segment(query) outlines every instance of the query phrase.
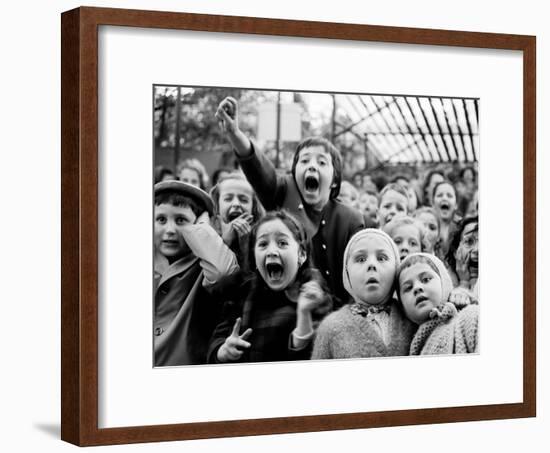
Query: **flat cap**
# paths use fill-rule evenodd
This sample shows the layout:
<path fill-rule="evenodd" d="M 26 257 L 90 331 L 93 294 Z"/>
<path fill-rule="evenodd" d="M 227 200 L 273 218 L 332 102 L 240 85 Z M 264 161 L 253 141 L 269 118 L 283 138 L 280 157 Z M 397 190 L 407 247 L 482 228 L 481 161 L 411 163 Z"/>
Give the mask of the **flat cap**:
<path fill-rule="evenodd" d="M 164 192 L 175 192 L 193 199 L 197 204 L 201 206 L 212 216 L 214 212 L 214 205 L 212 199 L 206 192 L 199 188 L 190 184 L 177 180 L 169 180 L 157 183 L 154 187 L 154 191 L 155 195 Z"/>

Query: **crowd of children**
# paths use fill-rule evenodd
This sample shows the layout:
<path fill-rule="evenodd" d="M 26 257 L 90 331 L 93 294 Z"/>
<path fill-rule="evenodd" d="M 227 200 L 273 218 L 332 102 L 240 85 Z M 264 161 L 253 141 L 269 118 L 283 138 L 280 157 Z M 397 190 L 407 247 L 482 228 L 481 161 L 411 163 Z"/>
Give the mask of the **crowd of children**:
<path fill-rule="evenodd" d="M 416 175 L 398 175 L 389 181 L 375 181 L 369 173 L 358 173 L 349 181 L 343 180 L 341 154 L 331 142 L 321 137 L 307 138 L 297 146 L 289 174 L 278 173 L 272 163 L 239 128 L 238 103 L 234 98 L 225 98 L 215 114 L 237 158 L 240 169 L 223 168 L 212 175 L 212 188 L 207 192 L 209 177 L 198 159 L 184 161 L 176 173 L 160 169 L 156 172 L 154 225 L 155 271 L 153 339 L 155 366 L 416 355 L 470 353 L 478 351 L 478 231 L 476 170 L 470 166 L 450 174 L 438 169 L 424 175 L 422 187 Z"/>

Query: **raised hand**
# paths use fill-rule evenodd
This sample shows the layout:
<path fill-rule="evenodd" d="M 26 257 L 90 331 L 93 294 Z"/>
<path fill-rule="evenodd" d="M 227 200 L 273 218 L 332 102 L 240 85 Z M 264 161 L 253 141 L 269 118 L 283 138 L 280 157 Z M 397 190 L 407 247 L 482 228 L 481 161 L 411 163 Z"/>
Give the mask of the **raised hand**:
<path fill-rule="evenodd" d="M 470 291 L 465 288 L 457 287 L 452 290 L 449 296 L 449 302 L 453 303 L 457 309 L 461 309 L 473 302 L 473 296 Z"/>
<path fill-rule="evenodd" d="M 226 97 L 219 105 L 215 114 L 215 116 L 218 120 L 220 126 L 224 132 L 228 132 L 234 134 L 238 129 L 238 105 L 237 100 L 232 97 Z"/>
<path fill-rule="evenodd" d="M 229 336 L 218 350 L 217 355 L 218 362 L 225 362 L 236 361 L 240 359 L 246 349 L 250 348 L 251 344 L 246 339 L 252 334 L 252 329 L 248 328 L 242 335 L 239 335 L 242 321 L 240 317 L 238 317 L 234 325 L 230 336 Z"/>
<path fill-rule="evenodd" d="M 250 214 L 244 213 L 235 219 L 231 223 L 231 228 L 235 231 L 239 238 L 245 237 L 245 236 L 249 235 L 252 229 L 251 224 L 254 217 Z"/>
<path fill-rule="evenodd" d="M 470 257 L 470 251 L 459 247 L 456 253 L 456 270 L 459 281 L 460 286 L 469 287 L 470 277 L 469 265 Z"/>
<path fill-rule="evenodd" d="M 314 280 L 312 280 L 305 283 L 301 286 L 297 304 L 298 304 L 298 310 L 305 312 L 311 312 L 317 308 L 324 302 L 325 294 L 318 282 Z"/>

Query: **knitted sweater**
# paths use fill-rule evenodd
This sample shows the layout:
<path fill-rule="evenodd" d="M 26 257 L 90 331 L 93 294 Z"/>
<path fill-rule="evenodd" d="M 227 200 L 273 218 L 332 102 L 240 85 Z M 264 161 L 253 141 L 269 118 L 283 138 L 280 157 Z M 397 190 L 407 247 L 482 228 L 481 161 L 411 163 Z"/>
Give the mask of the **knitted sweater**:
<path fill-rule="evenodd" d="M 454 316 L 447 318 L 446 317 L 428 320 L 420 326 L 411 343 L 410 354 L 415 355 L 454 354 L 462 354 L 478 352 L 478 329 L 479 309 L 479 305 L 469 305 Z"/>
<path fill-rule="evenodd" d="M 404 356 L 408 355 L 410 344 L 417 327 L 405 317 L 399 305 L 394 300 L 390 314 L 389 327 L 390 331 L 388 344 L 385 344 L 379 334 L 372 317 L 359 315 L 351 312 L 349 304 L 327 316 L 320 325 L 317 331 L 311 359 L 352 358 L 398 356 Z"/>

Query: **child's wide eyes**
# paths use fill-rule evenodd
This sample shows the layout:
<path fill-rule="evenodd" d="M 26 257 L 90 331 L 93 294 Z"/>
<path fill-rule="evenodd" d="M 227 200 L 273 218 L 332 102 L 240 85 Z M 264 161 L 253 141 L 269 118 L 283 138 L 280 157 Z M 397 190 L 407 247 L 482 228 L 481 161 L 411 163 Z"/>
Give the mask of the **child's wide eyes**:
<path fill-rule="evenodd" d="M 282 248 L 286 247 L 288 246 L 288 242 L 285 240 L 279 240 L 278 242 L 278 246 Z"/>
<path fill-rule="evenodd" d="M 260 248 L 265 248 L 267 245 L 267 241 L 263 240 L 256 242 L 256 246 Z"/>
<path fill-rule="evenodd" d="M 421 280 L 422 283 L 427 283 L 431 281 L 432 279 L 432 277 L 430 276 L 424 276 Z"/>
<path fill-rule="evenodd" d="M 156 219 L 157 223 L 161 224 L 165 224 L 166 222 L 166 217 L 162 215 L 158 215 Z"/>
<path fill-rule="evenodd" d="M 354 262 L 358 263 L 362 263 L 366 262 L 366 257 L 363 255 L 359 255 L 354 258 Z"/>
<path fill-rule="evenodd" d="M 380 254 L 378 254 L 377 257 L 378 261 L 382 261 L 380 262 L 387 261 L 389 259 L 387 254 L 382 253 Z"/>
<path fill-rule="evenodd" d="M 185 217 L 179 216 L 178 215 L 175 220 L 176 225 L 180 226 L 185 224 L 187 223 L 187 219 Z"/>

